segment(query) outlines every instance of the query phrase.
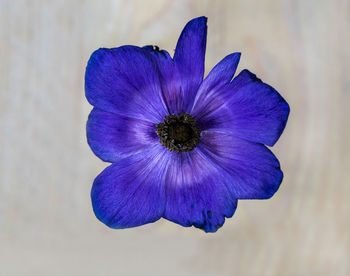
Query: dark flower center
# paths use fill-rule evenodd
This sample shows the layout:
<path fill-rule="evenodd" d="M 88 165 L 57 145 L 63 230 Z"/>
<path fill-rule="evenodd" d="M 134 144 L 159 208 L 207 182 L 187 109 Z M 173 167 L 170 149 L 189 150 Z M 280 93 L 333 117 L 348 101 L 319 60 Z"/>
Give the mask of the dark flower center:
<path fill-rule="evenodd" d="M 156 125 L 157 130 L 157 134 L 160 138 L 160 141 L 162 145 L 171 151 L 182 152 L 188 152 L 195 148 L 199 142 L 200 136 L 200 130 L 194 118 L 186 113 L 182 113 L 177 115 L 173 114 L 173 115 L 166 116 L 163 122 Z"/>

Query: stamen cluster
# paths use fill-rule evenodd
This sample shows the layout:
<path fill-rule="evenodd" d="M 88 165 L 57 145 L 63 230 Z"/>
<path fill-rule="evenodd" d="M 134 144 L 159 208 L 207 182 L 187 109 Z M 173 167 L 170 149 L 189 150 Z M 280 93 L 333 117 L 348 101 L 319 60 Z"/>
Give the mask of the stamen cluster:
<path fill-rule="evenodd" d="M 157 134 L 160 138 L 160 141 L 162 145 L 171 151 L 180 152 L 188 152 L 192 150 L 196 147 L 199 142 L 200 138 L 200 130 L 195 119 L 190 115 L 186 113 L 182 113 L 177 115 L 174 114 L 166 116 L 163 122 L 156 125 L 157 130 Z"/>

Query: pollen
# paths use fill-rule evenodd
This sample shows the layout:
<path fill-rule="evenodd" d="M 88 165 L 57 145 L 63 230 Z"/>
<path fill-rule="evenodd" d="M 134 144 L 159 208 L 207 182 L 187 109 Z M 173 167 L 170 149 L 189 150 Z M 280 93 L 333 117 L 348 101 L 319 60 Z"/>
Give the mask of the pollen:
<path fill-rule="evenodd" d="M 186 113 L 182 113 L 177 115 L 173 114 L 165 117 L 164 121 L 161 123 L 156 125 L 156 132 L 160 139 L 160 143 L 170 151 L 181 152 L 188 152 L 192 150 L 196 147 L 199 142 L 201 132 L 194 117 L 193 117 Z"/>

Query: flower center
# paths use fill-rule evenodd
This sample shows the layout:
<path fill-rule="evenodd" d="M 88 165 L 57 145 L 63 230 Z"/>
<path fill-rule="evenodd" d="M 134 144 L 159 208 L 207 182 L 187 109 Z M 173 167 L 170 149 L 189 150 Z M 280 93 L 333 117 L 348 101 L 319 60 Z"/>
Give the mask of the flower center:
<path fill-rule="evenodd" d="M 177 115 L 173 114 L 173 115 L 166 116 L 163 122 L 156 125 L 157 130 L 156 132 L 160 139 L 161 144 L 169 150 L 179 152 L 188 152 L 192 150 L 196 147 L 199 142 L 200 136 L 200 130 L 194 118 L 186 113 L 182 113 Z"/>

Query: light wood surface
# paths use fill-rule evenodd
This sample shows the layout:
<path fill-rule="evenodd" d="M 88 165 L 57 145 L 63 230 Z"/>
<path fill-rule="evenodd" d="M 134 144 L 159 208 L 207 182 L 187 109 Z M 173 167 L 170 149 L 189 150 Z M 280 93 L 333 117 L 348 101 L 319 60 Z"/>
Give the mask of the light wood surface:
<path fill-rule="evenodd" d="M 350 275 L 350 91 L 350 31 L 350 2 L 346 0 L 191 1 L 126 1 L 0 0 L 0 197 L 0 275 L 221 275 Z M 239 69 L 247 68 L 272 85 L 286 98 L 292 109 L 286 130 L 272 151 L 279 157 L 285 176 L 282 186 L 272 199 L 265 201 L 240 201 L 235 215 L 215 234 L 206 234 L 198 230 L 180 227 L 164 220 L 140 228 L 118 231 L 108 229 L 95 218 L 92 212 L 89 194 L 93 179 L 106 165 L 93 155 L 85 140 L 85 123 L 91 107 L 84 98 L 83 82 L 85 65 L 92 51 L 100 47 L 112 47 L 128 44 L 138 45 L 157 44 L 173 53 L 180 32 L 187 21 L 202 14 L 208 17 L 208 37 L 206 63 L 207 72 L 224 56 L 235 51 L 243 52 Z"/>

